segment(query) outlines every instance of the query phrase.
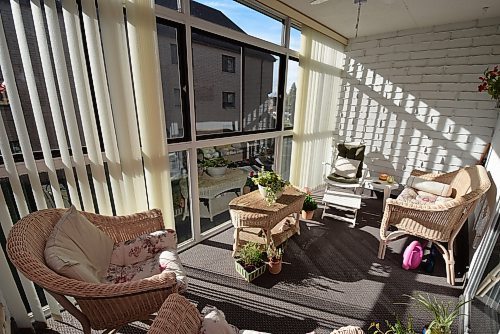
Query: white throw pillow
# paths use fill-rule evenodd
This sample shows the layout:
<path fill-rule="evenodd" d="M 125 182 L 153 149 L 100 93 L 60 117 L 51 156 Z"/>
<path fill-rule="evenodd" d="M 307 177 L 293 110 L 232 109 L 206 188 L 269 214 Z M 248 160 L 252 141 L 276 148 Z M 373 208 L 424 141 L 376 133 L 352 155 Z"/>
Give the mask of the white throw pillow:
<path fill-rule="evenodd" d="M 345 158 L 339 157 L 336 161 L 334 167 L 334 174 L 347 178 L 355 178 L 357 173 L 360 162 L 361 161 Z"/>
<path fill-rule="evenodd" d="M 105 281 L 106 274 L 110 261 L 114 243 L 112 239 L 90 222 L 72 206 L 61 218 L 55 226 L 46 244 L 44 252 L 45 261 L 50 268 L 61 275 L 82 281 L 96 283 Z"/>
<path fill-rule="evenodd" d="M 429 193 L 445 197 L 450 197 L 452 193 L 452 188 L 450 185 L 434 181 L 430 181 L 419 177 L 414 176 L 410 176 L 406 183 L 409 187 Z"/>
<path fill-rule="evenodd" d="M 206 315 L 204 317 L 202 321 L 202 326 L 199 333 L 202 334 L 238 334 L 238 329 L 234 326 L 227 323 L 225 316 L 223 312 L 215 308 L 215 309 L 210 312 Z"/>

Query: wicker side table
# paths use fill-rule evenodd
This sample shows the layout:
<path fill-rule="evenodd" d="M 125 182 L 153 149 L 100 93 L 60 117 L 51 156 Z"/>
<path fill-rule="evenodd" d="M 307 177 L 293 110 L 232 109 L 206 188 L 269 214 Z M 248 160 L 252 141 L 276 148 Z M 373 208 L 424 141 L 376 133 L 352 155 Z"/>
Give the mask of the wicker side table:
<path fill-rule="evenodd" d="M 234 234 L 233 257 L 236 255 L 242 242 L 251 241 L 257 242 L 269 246 L 271 241 L 277 246 L 296 233 L 300 234 L 299 216 L 306 194 L 293 187 L 287 187 L 282 195 L 275 204 L 269 206 L 257 190 L 234 199 L 229 204 L 230 212 L 232 223 L 235 228 Z"/>

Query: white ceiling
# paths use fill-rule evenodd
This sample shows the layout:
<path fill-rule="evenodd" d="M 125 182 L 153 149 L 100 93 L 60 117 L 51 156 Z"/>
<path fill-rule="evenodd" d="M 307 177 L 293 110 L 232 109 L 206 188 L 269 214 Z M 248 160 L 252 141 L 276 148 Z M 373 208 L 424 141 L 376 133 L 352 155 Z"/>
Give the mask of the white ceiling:
<path fill-rule="evenodd" d="M 469 21 L 474 19 L 498 17 L 500 22 L 500 0 L 367 0 L 361 7 L 361 12 L 359 25 L 358 36 L 365 36 L 407 29 L 425 27 L 443 24 Z M 317 5 L 310 5 L 311 0 L 279 0 L 284 3 L 348 38 L 353 38 L 355 34 L 355 28 L 357 13 L 357 7 L 352 0 L 329 0 Z"/>

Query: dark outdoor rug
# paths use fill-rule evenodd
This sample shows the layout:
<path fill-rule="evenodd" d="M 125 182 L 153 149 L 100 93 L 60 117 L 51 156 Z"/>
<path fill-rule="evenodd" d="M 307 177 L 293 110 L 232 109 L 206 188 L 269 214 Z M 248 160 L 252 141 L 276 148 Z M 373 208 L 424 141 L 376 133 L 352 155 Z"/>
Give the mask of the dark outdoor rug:
<path fill-rule="evenodd" d="M 439 257 L 432 275 L 419 270 L 408 271 L 401 269 L 402 253 L 405 247 L 413 238 L 405 238 L 390 244 L 384 261 L 377 259 L 379 227 L 382 214 L 382 200 L 367 195 L 363 198 L 362 208 L 358 214 L 358 226 L 349 229 L 349 224 L 328 218 L 321 220 L 321 209 L 316 211 L 312 221 L 301 221 L 301 234 L 290 239 L 285 250 L 283 271 L 277 275 L 266 273 L 251 283 L 245 282 L 234 269 L 234 261 L 231 256 L 233 232 L 231 228 L 181 253 L 181 259 L 188 273 L 189 281 L 188 292 L 184 295 L 197 305 L 200 311 L 205 312 L 214 306 L 224 312 L 228 321 L 241 329 L 252 329 L 277 334 L 300 334 L 315 331 L 319 333 L 330 333 L 333 329 L 350 324 L 360 326 L 366 331 L 372 321 L 395 320 L 396 316 L 403 320 L 412 315 L 416 329 L 431 321 L 430 317 L 405 295 L 429 294 L 439 299 L 455 303 L 461 292 L 460 277 L 455 287 L 447 285 L 443 259 Z M 486 307 L 478 309 L 473 303 L 473 333 L 489 334 L 498 332 L 498 317 Z M 42 333 L 81 333 L 79 324 L 65 311 L 64 322 L 48 321 L 49 330 L 36 331 Z M 137 322 L 121 328 L 120 333 L 145 333 L 150 326 Z M 455 325 L 454 333 L 458 332 Z"/>

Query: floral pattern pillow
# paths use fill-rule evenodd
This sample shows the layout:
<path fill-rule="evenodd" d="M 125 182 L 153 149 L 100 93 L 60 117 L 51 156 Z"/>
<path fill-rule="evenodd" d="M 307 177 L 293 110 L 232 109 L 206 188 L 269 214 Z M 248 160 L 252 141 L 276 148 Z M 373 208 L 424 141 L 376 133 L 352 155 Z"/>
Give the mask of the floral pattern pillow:
<path fill-rule="evenodd" d="M 157 231 L 149 234 L 144 234 L 134 239 L 116 243 L 113 248 L 111 259 L 111 264 L 122 266 L 132 265 L 152 258 L 161 251 L 168 249 L 176 250 L 177 244 L 177 239 L 176 232 L 170 229 Z"/>
<path fill-rule="evenodd" d="M 427 204 L 440 203 L 452 200 L 452 198 L 448 197 L 440 196 L 423 191 L 417 190 L 413 188 L 409 187 L 405 187 L 405 188 L 397 198 L 397 199 L 416 204 Z"/>

